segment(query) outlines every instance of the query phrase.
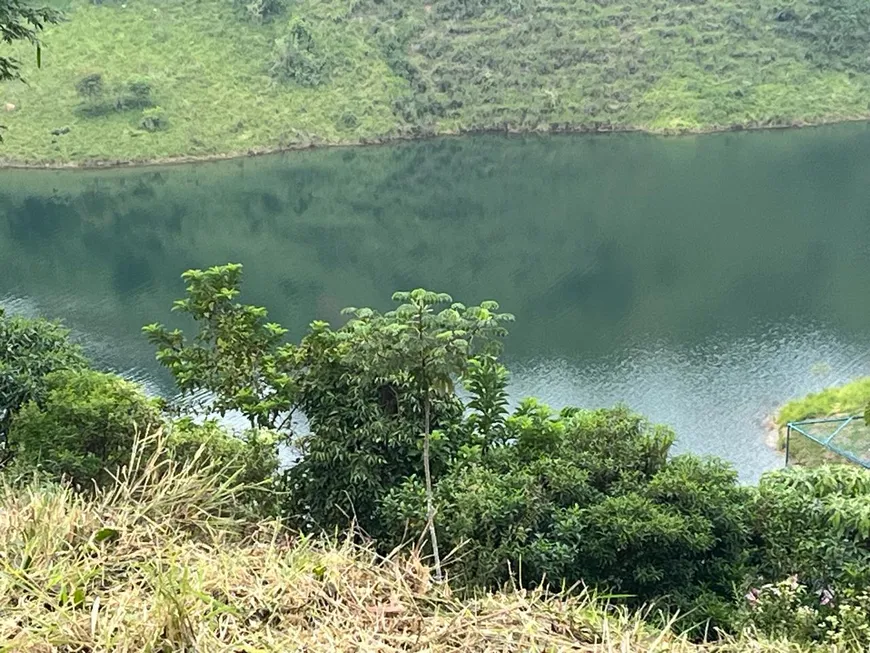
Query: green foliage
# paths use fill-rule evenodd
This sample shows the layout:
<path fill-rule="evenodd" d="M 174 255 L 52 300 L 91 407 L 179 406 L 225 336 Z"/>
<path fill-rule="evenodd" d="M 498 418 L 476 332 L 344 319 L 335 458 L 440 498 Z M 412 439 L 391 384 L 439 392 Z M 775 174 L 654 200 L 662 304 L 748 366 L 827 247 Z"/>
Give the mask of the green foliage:
<path fill-rule="evenodd" d="M 249 485 L 261 484 L 271 479 L 277 470 L 279 462 L 276 447 L 277 437 L 266 431 L 251 431 L 244 433 L 242 437 L 237 437 L 229 433 L 213 420 L 197 424 L 189 416 L 172 422 L 166 444 L 168 453 L 176 460 L 191 460 L 200 457 L 205 465 L 212 465 L 221 470 L 226 477 L 233 477 L 242 484 Z"/>
<path fill-rule="evenodd" d="M 201 270 L 190 270 L 181 275 L 187 284 L 187 297 L 176 302 L 173 309 L 186 313 L 197 322 L 200 331 L 188 342 L 179 329 L 171 331 L 156 323 L 143 328 L 147 337 L 157 348 L 157 360 L 169 369 L 182 393 L 194 399 L 203 410 L 224 415 L 229 411 L 239 411 L 257 428 L 280 430 L 289 425 L 296 402 L 296 381 L 293 375 L 296 353 L 292 346 L 282 344 L 286 330 L 274 323 L 266 322 L 267 312 L 264 308 L 240 304 L 234 301 L 239 293 L 242 266 L 237 263 Z"/>
<path fill-rule="evenodd" d="M 477 351 L 492 352 L 496 350 L 495 338 L 507 335 L 502 324 L 513 319 L 511 315 L 498 313 L 498 304 L 493 301 L 484 302 L 479 306 L 468 307 L 454 301 L 449 295 L 419 288 L 409 292 L 396 292 L 392 299 L 401 304 L 396 310 L 381 315 L 369 308 L 349 308 L 344 312 L 353 316 L 345 327 L 353 339 L 354 354 L 368 374 L 409 379 L 416 398 L 423 407 L 421 430 L 423 437 L 423 465 L 427 511 L 437 581 L 441 579 L 440 557 L 434 523 L 436 510 L 433 497 L 430 452 L 432 445 L 431 406 L 434 396 L 451 397 L 454 393 L 453 384 L 468 368 Z"/>
<path fill-rule="evenodd" d="M 141 129 L 151 133 L 163 130 L 168 128 L 168 122 L 164 112 L 158 107 L 153 107 L 143 111 L 141 120 L 139 125 Z"/>
<path fill-rule="evenodd" d="M 422 467 L 420 441 L 423 406 L 408 379 L 395 375 L 380 375 L 372 368 L 375 361 L 360 354 L 357 343 L 347 329 L 332 330 L 326 323 L 315 322 L 300 344 L 301 361 L 305 371 L 299 378 L 299 407 L 307 419 L 309 432 L 296 438 L 293 443 L 301 458 L 286 473 L 285 481 L 289 495 L 285 508 L 287 515 L 295 525 L 306 530 L 332 530 L 345 528 L 354 520 L 359 529 L 376 538 L 384 534 L 380 512 L 380 499 L 393 487 Z M 431 424 L 449 431 L 461 418 L 462 406 L 453 396 L 438 396 L 431 403 Z M 432 463 L 435 470 L 443 470 L 449 457 L 450 447 L 435 450 Z"/>
<path fill-rule="evenodd" d="M 311 27 L 303 19 L 295 18 L 291 20 L 287 34 L 276 41 L 274 58 L 270 70 L 271 74 L 279 79 L 293 82 L 301 86 L 315 87 L 327 81 L 331 66 L 330 55 L 317 41 Z"/>
<path fill-rule="evenodd" d="M 353 319 L 336 331 L 323 322 L 314 322 L 298 347 L 282 343 L 286 329 L 266 321 L 266 309 L 236 303 L 241 279 L 241 266 L 234 264 L 185 272 L 188 296 L 174 306 L 194 318 L 200 331 L 188 342 L 180 330 L 170 331 L 155 323 L 144 330 L 158 348 L 157 359 L 170 369 L 182 393 L 205 402 L 205 411 L 241 411 L 253 425 L 281 430 L 290 426 L 295 409 L 303 411 L 311 433 L 295 438 L 293 444 L 302 457 L 284 476 L 289 495 L 285 508 L 289 519 L 304 529 L 341 529 L 353 521 L 368 534 L 379 535 L 378 504 L 385 493 L 419 468 L 440 470 L 465 441 L 452 435 L 461 421 L 462 405 L 453 391 L 453 383 L 467 368 L 475 352 L 489 346 L 505 330 L 499 325 L 510 317 L 496 312 L 498 305 L 490 301 L 473 308 L 454 303 L 446 296 L 419 290 L 394 296 L 401 304 L 396 311 L 381 314 L 371 309 L 349 309 Z M 438 444 L 430 457 L 432 428 L 438 430 Z M 443 310 L 435 311 L 443 303 L 451 304 Z"/>
<path fill-rule="evenodd" d="M 467 419 L 467 425 L 473 435 L 472 449 L 465 450 L 463 454 L 479 453 L 497 444 L 505 444 L 505 423 L 508 401 L 506 387 L 509 371 L 491 354 L 483 354 L 469 360 L 462 378 L 463 385 L 471 397 L 466 406 L 471 412 Z"/>
<path fill-rule="evenodd" d="M 401 304 L 397 309 L 382 315 L 371 309 L 347 308 L 344 313 L 352 316 L 345 329 L 356 339 L 361 356 L 370 361 L 375 371 L 392 375 L 407 374 L 424 399 L 432 393 L 453 393 L 453 380 L 464 373 L 478 351 L 489 352 L 494 351 L 495 339 L 507 335 L 502 323 L 513 320 L 511 315 L 498 312 L 498 303 L 491 301 L 469 307 L 453 301 L 449 295 L 417 289 L 410 292 L 398 292 L 393 295 L 393 300 Z"/>
<path fill-rule="evenodd" d="M 308 432 L 291 440 L 299 459 L 283 474 L 281 515 L 293 526 L 307 531 L 340 530 L 353 524 L 385 550 L 428 531 L 438 576 L 439 541 L 459 554 L 450 570 L 469 587 L 517 582 L 528 587 L 584 583 L 637 606 L 652 601 L 666 612 L 679 611 L 695 634 L 749 626 L 813 642 L 863 641 L 865 623 L 859 603 L 870 581 L 870 475 L 848 467 L 789 471 L 766 475 L 757 491 L 738 484 L 735 470 L 721 461 L 688 455 L 669 457 L 675 435 L 624 408 L 593 410 L 566 408 L 558 413 L 530 398 L 508 414 L 505 370 L 496 355 L 508 316 L 492 301 L 471 308 L 422 289 L 393 295 L 400 307 L 384 314 L 370 308 L 348 308 L 349 321 L 339 329 L 315 321 L 298 345 L 283 344 L 284 329 L 266 322 L 266 310 L 237 303 L 241 267 L 231 265 L 185 272 L 188 297 L 175 305 L 195 319 L 200 333 L 188 343 L 181 332 L 151 325 L 146 330 L 185 393 L 208 392 L 217 411 L 242 410 L 254 424 L 288 422 L 296 409 L 306 416 Z M 252 443 L 232 442 L 212 422 L 198 428 L 186 421 L 180 428 L 190 430 L 177 455 L 187 458 L 204 443 L 210 459 L 235 460 L 244 450 L 258 462 L 231 469 L 264 480 L 274 469 L 274 450 L 248 449 Z M 788 575 L 801 578 L 793 596 L 779 606 L 767 597 L 781 591 L 772 585 Z M 741 587 L 770 604 L 764 611 L 733 601 Z M 824 597 L 826 589 L 843 599 L 810 606 L 809 596 Z M 454 385 L 460 380 L 469 396 L 463 403 Z"/>
<path fill-rule="evenodd" d="M 805 44 L 807 49 L 806 57 L 817 66 L 843 70 L 870 72 L 870 62 L 866 55 L 867 44 L 870 39 L 870 11 L 862 0 L 828 0 L 824 2 L 805 0 L 775 14 L 777 32 L 798 40 Z"/>
<path fill-rule="evenodd" d="M 870 592 L 848 589 L 838 593 L 827 587 L 813 592 L 794 575 L 785 580 L 775 583 L 768 583 L 750 589 L 745 596 L 738 620 L 741 625 L 772 638 L 787 638 L 791 641 L 802 644 L 824 646 L 828 650 L 862 653 L 870 648 Z"/>
<path fill-rule="evenodd" d="M 656 599 L 660 606 L 693 611 L 693 623 L 709 620 L 718 626 L 729 626 L 733 588 L 746 574 L 750 531 L 748 491 L 737 485 L 735 472 L 724 463 L 687 456 L 666 460 L 673 434 L 659 427 L 653 427 L 625 409 L 589 411 L 568 408 L 558 415 L 529 399 L 505 421 L 504 443 L 491 447 L 471 460 L 461 458 L 439 481 L 435 491 L 440 533 L 447 547 L 461 547 L 456 570 L 467 582 L 493 587 L 517 576 L 527 586 L 581 582 L 625 595 L 640 603 Z M 387 497 L 383 514 L 394 519 L 395 533 L 418 531 L 425 522 L 421 483 L 413 478 Z"/>
<path fill-rule="evenodd" d="M 104 85 L 101 73 L 91 73 L 84 76 L 77 81 L 75 85 L 77 91 L 79 95 L 88 100 L 101 95 L 104 90 Z"/>
<path fill-rule="evenodd" d="M 69 333 L 57 323 L 38 318 L 32 319 L 19 316 L 8 316 L 0 308 L 0 440 L 5 440 L 5 435 L 14 414 L 27 401 L 43 402 L 48 391 L 46 375 L 61 370 L 81 370 L 87 365 L 79 347 L 68 340 Z"/>
<path fill-rule="evenodd" d="M 867 611 L 867 593 L 870 586 L 870 475 L 866 470 L 844 466 L 825 466 L 811 469 L 795 468 L 766 474 L 761 480 L 752 510 L 756 543 L 753 563 L 757 577 L 744 598 L 741 620 L 772 636 L 787 636 L 801 642 L 819 642 L 848 651 L 865 651 L 870 645 L 870 615 Z"/>
<path fill-rule="evenodd" d="M 145 434 L 161 425 L 161 418 L 155 402 L 145 397 L 137 386 L 114 375 L 87 370 L 53 372 L 45 377 L 46 391 L 44 400 L 39 403 L 31 400 L 21 408 L 12 424 L 8 439 L 18 469 L 37 469 L 55 479 L 63 478 L 85 489 L 108 482 L 115 471 L 129 459 L 131 447 L 137 434 Z"/>
<path fill-rule="evenodd" d="M 256 428 L 235 438 L 213 421 L 198 423 L 187 417 L 165 424 L 156 406 L 136 386 L 106 373 L 37 367 L 65 351 L 72 368 L 85 365 L 57 324 L 0 316 L 17 364 L 36 380 L 13 423 L 10 439 L 20 470 L 40 470 L 51 479 L 66 478 L 85 488 L 104 483 L 127 458 L 136 433 L 164 426 L 168 452 L 175 460 L 200 462 L 224 483 L 242 482 L 246 490 L 237 495 L 240 516 L 279 516 L 302 531 L 340 530 L 352 525 L 375 539 L 378 549 L 387 550 L 428 530 L 437 573 L 439 544 L 457 552 L 449 571 L 468 591 L 510 583 L 547 589 L 584 584 L 635 606 L 652 601 L 667 615 L 679 610 L 685 627 L 700 637 L 715 627 L 733 633 L 742 628 L 845 651 L 866 651 L 870 626 L 866 608 L 870 578 L 870 477 L 865 470 L 844 466 L 786 470 L 765 475 L 757 489 L 739 485 L 735 471 L 719 460 L 670 455 L 675 435 L 622 407 L 594 410 L 567 408 L 557 412 L 531 398 L 508 411 L 507 371 L 496 357 L 508 316 L 493 301 L 470 307 L 422 289 L 394 295 L 399 307 L 385 313 L 369 308 L 348 308 L 349 322 L 337 328 L 315 321 L 298 344 L 284 343 L 285 329 L 267 321 L 266 309 L 238 303 L 242 266 L 232 264 L 184 273 L 188 293 L 175 307 L 197 323 L 193 339 L 155 324 L 144 329 L 185 395 L 204 402 L 205 413 L 241 411 L 255 427 L 280 427 L 283 434 Z M 278 477 L 277 442 L 288 434 L 299 460 Z M 305 416 L 307 431 L 295 436 L 291 419 L 297 411 Z M 92 536 L 110 543 L 119 532 L 105 526 Z M 40 333 L 33 348 L 20 334 Z"/>
<path fill-rule="evenodd" d="M 845 466 L 824 466 L 810 469 L 794 468 L 765 475 L 760 482 L 754 509 L 758 539 L 757 568 L 764 579 L 776 580 L 795 574 L 804 582 L 814 586 L 832 586 L 837 585 L 863 587 L 870 582 L 870 480 L 867 470 Z"/>

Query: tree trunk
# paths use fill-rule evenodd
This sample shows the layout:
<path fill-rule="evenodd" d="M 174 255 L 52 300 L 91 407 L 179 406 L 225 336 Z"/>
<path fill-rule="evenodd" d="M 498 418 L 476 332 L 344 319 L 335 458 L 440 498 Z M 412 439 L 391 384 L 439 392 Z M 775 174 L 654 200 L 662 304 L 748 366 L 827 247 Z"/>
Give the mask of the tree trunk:
<path fill-rule="evenodd" d="M 426 488 L 427 514 L 427 518 L 430 535 L 433 554 L 436 581 L 440 583 L 443 579 L 442 573 L 440 556 L 435 525 L 435 510 L 430 465 L 430 403 L 428 391 L 424 398 L 424 441 L 423 458 Z"/>

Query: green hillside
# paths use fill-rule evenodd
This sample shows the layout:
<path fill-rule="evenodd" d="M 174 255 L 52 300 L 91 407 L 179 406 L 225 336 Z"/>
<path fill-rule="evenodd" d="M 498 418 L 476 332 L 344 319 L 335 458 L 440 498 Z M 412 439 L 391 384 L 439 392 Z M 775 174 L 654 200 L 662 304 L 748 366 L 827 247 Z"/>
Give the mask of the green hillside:
<path fill-rule="evenodd" d="M 242 0 L 131 0 L 77 1 L 63 5 L 67 21 L 46 31 L 42 70 L 37 70 L 32 48 L 20 47 L 27 83 L 0 84 L 0 122 L 8 126 L 0 157 L 15 162 L 87 162 L 218 155 L 324 143 L 359 142 L 468 130 L 590 130 L 639 129 L 665 132 L 801 124 L 860 118 L 870 116 L 870 5 L 860 0 L 796 1 L 787 6 L 776 0 L 689 1 L 685 0 L 434 0 L 429 4 L 400 0 L 254 0 L 244 7 Z"/>

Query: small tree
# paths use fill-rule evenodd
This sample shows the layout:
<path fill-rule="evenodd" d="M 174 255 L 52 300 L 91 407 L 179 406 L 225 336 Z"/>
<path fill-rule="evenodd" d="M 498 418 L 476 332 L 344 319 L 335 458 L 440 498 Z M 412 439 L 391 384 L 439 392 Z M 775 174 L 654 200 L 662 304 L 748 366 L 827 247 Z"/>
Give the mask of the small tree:
<path fill-rule="evenodd" d="M 200 406 L 206 413 L 215 412 L 223 416 L 229 411 L 240 411 L 254 427 L 280 430 L 289 425 L 296 405 L 296 383 L 292 371 L 295 367 L 295 350 L 292 345 L 282 344 L 286 329 L 268 321 L 266 308 L 240 304 L 234 301 L 238 295 L 242 271 L 241 264 L 228 264 L 203 270 L 189 270 L 181 276 L 187 283 L 187 298 L 175 302 L 173 309 L 187 313 L 198 323 L 199 331 L 190 342 L 179 329 L 171 331 L 156 323 L 143 328 L 151 342 L 157 346 L 157 360 L 169 369 L 183 394 L 200 398 Z"/>
<path fill-rule="evenodd" d="M 401 305 L 395 310 L 381 315 L 371 309 L 346 309 L 345 313 L 353 316 L 346 329 L 357 338 L 359 354 L 372 363 L 375 374 L 406 375 L 422 406 L 423 462 L 427 510 L 427 524 L 431 540 L 436 579 L 442 580 L 441 564 L 435 525 L 436 510 L 433 498 L 430 449 L 433 438 L 442 435 L 431 431 L 431 405 L 435 394 L 453 394 L 455 380 L 465 372 L 478 352 L 490 352 L 497 348 L 496 338 L 506 335 L 504 323 L 513 319 L 511 315 L 498 312 L 498 303 L 491 301 L 469 307 L 453 301 L 449 295 L 418 289 L 409 292 L 396 292 L 392 298 Z"/>

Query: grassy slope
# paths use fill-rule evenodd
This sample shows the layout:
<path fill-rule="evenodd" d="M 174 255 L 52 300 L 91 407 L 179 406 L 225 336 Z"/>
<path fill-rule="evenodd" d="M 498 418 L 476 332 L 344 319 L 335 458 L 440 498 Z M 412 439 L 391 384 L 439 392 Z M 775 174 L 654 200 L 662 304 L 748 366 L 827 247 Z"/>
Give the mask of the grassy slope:
<path fill-rule="evenodd" d="M 854 415 L 863 414 L 865 408 L 870 402 L 870 378 L 862 378 L 842 386 L 832 387 L 790 402 L 782 407 L 775 418 L 779 432 L 779 447 L 785 449 L 785 430 L 788 423 L 807 419 L 846 415 Z M 798 464 L 813 465 L 825 462 L 843 462 L 842 458 L 832 454 L 822 447 L 795 433 L 790 442 L 790 458 Z M 865 425 L 854 422 L 855 427 L 843 432 L 837 440 L 848 439 L 845 443 L 854 451 L 862 451 L 870 448 L 870 432 Z M 837 425 L 830 427 L 820 427 L 822 432 L 830 434 Z"/>
<path fill-rule="evenodd" d="M 737 0 L 691 3 L 671 0 L 434 0 L 427 5 L 409 0 L 301 0 L 275 21 L 262 25 L 242 22 L 228 0 L 135 0 L 94 4 L 71 0 L 67 22 L 47 30 L 43 71 L 36 71 L 31 50 L 19 50 L 30 85 L 0 85 L 0 103 L 11 102 L 21 109 L 0 116 L 9 129 L 1 157 L 20 162 L 141 160 L 186 155 L 202 156 L 325 142 L 345 142 L 474 129 L 613 129 L 682 130 L 799 124 L 868 117 L 870 110 L 870 65 L 866 57 L 870 8 L 863 0 L 795 1 L 793 20 L 776 20 L 781 4 L 772 0 Z M 77 111 L 76 80 L 99 71 L 109 85 L 147 79 L 170 125 L 168 130 L 150 134 L 139 129 L 140 111 L 125 112 L 102 118 L 84 118 Z M 313 33 L 318 52 L 330 61 L 328 80 L 313 89 L 273 80 L 268 73 L 276 39 L 287 32 L 290 17 L 302 18 Z M 56 138 L 49 132 L 67 125 L 72 132 Z"/>
<path fill-rule="evenodd" d="M 681 637 L 649 627 L 639 616 L 601 606 L 583 597 L 568 598 L 521 592 L 498 593 L 471 600 L 455 598 L 446 587 L 432 586 L 426 567 L 412 553 L 385 560 L 349 543 L 318 543 L 293 537 L 275 523 L 242 524 L 225 516 L 237 489 L 217 483 L 208 473 L 168 467 L 154 459 L 146 462 L 134 456 L 132 470 L 114 491 L 89 499 L 58 488 L 16 487 L 0 475 L 0 651 L 126 653 L 149 651 L 191 651 L 265 653 L 272 651 L 585 651 L 618 651 L 676 653 L 800 652 L 785 642 L 766 643 L 748 639 L 712 646 L 694 646 Z"/>
<path fill-rule="evenodd" d="M 319 139 L 334 143 L 350 136 L 336 128 L 345 110 L 353 109 L 358 119 L 360 133 L 381 134 L 392 126 L 393 116 L 386 101 L 398 83 L 382 61 L 364 56 L 358 26 L 345 26 L 340 37 L 349 60 L 354 62 L 352 69 L 338 71 L 327 87 L 308 89 L 273 83 L 266 68 L 278 29 L 275 25 L 257 26 L 241 22 L 228 1 L 209 0 L 166 3 L 148 0 L 134 0 L 126 5 L 74 5 L 68 12 L 69 21 L 47 31 L 43 70 L 26 69 L 29 85 L 15 83 L 0 87 L 0 98 L 21 108 L 0 118 L 9 128 L 0 151 L 4 157 L 25 161 L 137 160 L 179 155 L 205 156 L 223 152 L 243 152 L 256 147 L 278 147 Z M 76 110 L 80 100 L 73 85 L 81 76 L 94 72 L 101 72 L 107 85 L 144 79 L 153 87 L 155 101 L 168 117 L 169 129 L 151 134 L 138 129 L 141 112 L 124 112 L 97 118 L 82 117 Z M 55 139 L 50 131 L 69 125 L 71 133 Z M 26 62 L 31 65 L 32 54 L 25 50 Z"/>

